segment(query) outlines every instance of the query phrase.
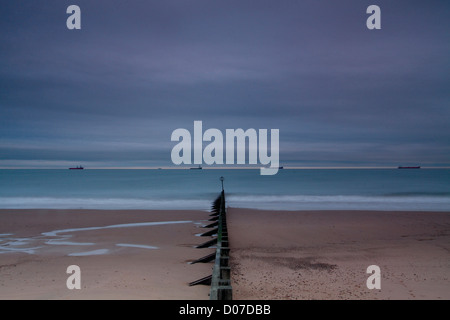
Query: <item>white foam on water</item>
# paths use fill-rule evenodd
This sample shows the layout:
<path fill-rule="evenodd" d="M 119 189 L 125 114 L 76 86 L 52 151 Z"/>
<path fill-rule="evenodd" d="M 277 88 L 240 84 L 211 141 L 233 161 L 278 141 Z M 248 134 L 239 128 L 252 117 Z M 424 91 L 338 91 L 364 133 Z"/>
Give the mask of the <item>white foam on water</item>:
<path fill-rule="evenodd" d="M 29 244 L 32 240 L 33 239 L 9 239 L 13 241 L 10 241 L 2 245 L 11 246 L 21 246 Z"/>
<path fill-rule="evenodd" d="M 444 196 L 428 196 L 424 195 L 404 196 L 371 196 L 349 195 L 252 195 L 229 195 L 227 198 L 227 205 L 231 207 L 240 208 L 248 208 L 266 210 L 388 210 L 433 211 L 446 211 L 450 210 L 450 197 Z"/>
<path fill-rule="evenodd" d="M 113 225 L 98 227 L 92 227 L 76 228 L 57 230 L 42 233 L 42 235 L 47 236 L 56 236 L 61 233 L 66 233 L 84 231 L 100 230 L 105 229 L 121 228 L 140 227 L 151 226 L 162 225 L 173 224 L 192 223 L 192 221 L 163 221 L 161 222 L 151 222 L 135 223 L 121 224 Z"/>
<path fill-rule="evenodd" d="M 303 194 L 291 195 L 259 195 L 229 194 L 227 198 L 227 206 L 239 208 L 244 208 L 276 210 L 390 210 L 417 210 L 446 211 L 450 210 L 450 197 L 446 195 L 436 195 L 432 196 L 416 194 L 398 197 L 386 196 L 340 195 L 307 195 Z M 113 209 L 124 210 L 128 209 L 197 210 L 208 211 L 211 205 L 211 199 L 173 199 L 169 200 L 147 199 L 113 198 L 64 198 L 42 197 L 0 197 L 0 209 L 41 209 Z"/>
<path fill-rule="evenodd" d="M 58 245 L 75 246 L 90 246 L 96 244 L 94 243 L 88 243 L 74 242 L 59 240 L 48 240 L 44 243 L 50 245 Z"/>
<path fill-rule="evenodd" d="M 29 245 L 35 240 L 32 238 L 20 238 L 6 237 L 0 240 L 0 253 L 21 253 L 34 254 L 37 249 L 42 248 L 40 247 L 36 247 L 24 248 L 20 246 L 25 246 Z M 4 236 L 10 236 L 14 234 L 12 234 L 1 234 Z"/>
<path fill-rule="evenodd" d="M 4 246 L 0 247 L 0 254 L 5 253 L 20 253 L 35 254 L 37 249 L 43 248 L 41 247 L 25 248 L 21 248 L 3 247 Z"/>
<path fill-rule="evenodd" d="M 110 251 L 107 249 L 96 249 L 98 250 L 94 250 L 85 252 L 71 253 L 67 255 L 69 256 L 86 256 L 99 255 L 103 255 L 108 253 Z"/>
<path fill-rule="evenodd" d="M 43 243 L 46 245 L 69 246 L 90 246 L 95 245 L 95 243 L 89 242 L 79 242 L 69 241 L 67 240 L 73 236 L 71 233 L 76 232 L 98 230 L 107 229 L 140 227 L 164 225 L 190 223 L 193 221 L 159 221 L 157 222 L 152 222 L 132 223 L 112 225 L 97 227 L 71 228 L 69 229 L 55 230 L 48 232 L 44 232 L 39 236 L 28 238 L 11 238 L 9 233 L 1 234 L 4 238 L 0 240 L 0 253 L 7 253 L 15 252 L 32 254 L 36 254 L 37 249 L 46 248 L 43 246 L 39 246 L 27 248 L 21 248 L 19 247 L 38 243 Z M 68 255 L 74 256 L 108 254 L 109 250 L 105 249 L 91 251 L 78 253 L 72 253 Z M 147 249 L 159 249 L 158 247 L 135 244 L 117 244 L 117 246 L 128 247 L 133 247 Z"/>
<path fill-rule="evenodd" d="M 121 244 L 116 244 L 116 246 L 125 247 L 141 248 L 146 249 L 159 249 L 158 247 L 145 245 L 133 244 L 127 244 L 119 243 Z"/>
<path fill-rule="evenodd" d="M 0 208 L 5 209 L 106 209 L 116 210 L 133 209 L 161 209 L 184 210 L 188 209 L 193 210 L 209 210 L 211 200 L 193 199 L 169 199 L 165 200 L 155 199 L 110 198 L 65 198 L 43 197 L 0 197 Z"/>

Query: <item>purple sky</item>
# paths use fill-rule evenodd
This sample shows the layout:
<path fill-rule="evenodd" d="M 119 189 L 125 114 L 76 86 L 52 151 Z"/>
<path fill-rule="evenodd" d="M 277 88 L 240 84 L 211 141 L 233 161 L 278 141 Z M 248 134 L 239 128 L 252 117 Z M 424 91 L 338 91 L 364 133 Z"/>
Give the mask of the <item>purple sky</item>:
<path fill-rule="evenodd" d="M 172 166 L 170 152 L 175 143 L 170 141 L 171 132 L 179 127 L 193 131 L 193 120 L 201 120 L 205 128 L 280 129 L 280 163 L 286 166 L 392 166 L 402 165 L 450 166 L 450 40 L 450 2 L 446 0 L 414 1 L 313 0 L 161 1 L 0 0 L 0 168 L 21 167 L 41 167 L 58 168 L 81 164 L 87 167 L 143 167 Z M 366 29 L 366 9 L 371 3 L 381 7 L 382 30 Z M 81 7 L 82 30 L 68 30 L 66 8 L 73 3 Z"/>

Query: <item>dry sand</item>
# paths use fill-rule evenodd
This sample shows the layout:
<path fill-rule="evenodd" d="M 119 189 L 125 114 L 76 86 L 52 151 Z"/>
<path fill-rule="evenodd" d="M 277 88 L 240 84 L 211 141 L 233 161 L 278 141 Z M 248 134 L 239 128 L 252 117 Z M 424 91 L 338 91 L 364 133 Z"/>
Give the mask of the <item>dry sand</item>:
<path fill-rule="evenodd" d="M 233 295 L 233 299 L 433 299 L 450 299 L 450 213 L 411 212 L 316 211 L 292 212 L 251 210 L 228 208 L 228 227 L 231 251 L 231 262 Z M 370 265 L 378 265 L 381 270 L 381 290 L 369 290 L 366 285 L 367 278 L 371 275 L 365 272 Z"/>
<path fill-rule="evenodd" d="M 114 211 L 89 210 L 0 210 L 0 253 L 0 283 L 0 299 L 181 299 L 209 299 L 209 286 L 197 286 L 189 287 L 188 283 L 211 274 L 211 264 L 189 264 L 188 262 L 215 251 L 212 249 L 197 249 L 193 246 L 209 240 L 195 235 L 205 230 L 198 227 L 209 218 L 208 212 L 196 211 Z M 152 222 L 159 221 L 191 221 L 186 223 L 146 226 L 142 226 L 63 232 L 52 235 L 42 235 L 42 233 L 71 228 L 101 227 L 122 224 Z M 69 290 L 66 285 L 66 281 L 69 276 L 66 272 L 68 265 L 78 265 L 81 270 L 81 290 Z M 86 252 L 102 252 L 107 250 L 107 254 L 80 256 L 69 255 Z M 21 249 L 30 249 L 25 252 L 16 252 Z M 131 247 L 127 245 L 137 245 L 146 247 Z M 8 249 L 12 251 L 4 253 Z"/>

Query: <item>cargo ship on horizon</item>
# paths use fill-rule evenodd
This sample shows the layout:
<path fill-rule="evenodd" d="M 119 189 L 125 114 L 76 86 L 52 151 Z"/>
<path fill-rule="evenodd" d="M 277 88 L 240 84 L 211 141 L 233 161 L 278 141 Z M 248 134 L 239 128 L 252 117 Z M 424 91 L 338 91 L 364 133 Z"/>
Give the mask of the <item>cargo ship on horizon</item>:
<path fill-rule="evenodd" d="M 76 166 L 78 167 L 72 167 L 68 169 L 70 170 L 82 170 L 85 168 L 81 166 Z"/>

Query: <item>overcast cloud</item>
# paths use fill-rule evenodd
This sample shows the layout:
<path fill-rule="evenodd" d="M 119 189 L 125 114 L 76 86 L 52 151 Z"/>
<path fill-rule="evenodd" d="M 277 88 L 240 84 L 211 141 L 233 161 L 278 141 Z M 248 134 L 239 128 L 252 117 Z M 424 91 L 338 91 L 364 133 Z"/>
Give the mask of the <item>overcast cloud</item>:
<path fill-rule="evenodd" d="M 161 1 L 111 0 L 106 1 L 0 0 L 0 168 L 21 167 L 44 167 L 55 168 L 81 164 L 90 167 L 141 167 L 172 166 L 170 152 L 175 143 L 170 141 L 171 132 L 179 127 L 193 131 L 193 120 L 202 120 L 204 128 L 280 129 L 280 163 L 287 166 L 390 166 L 403 165 L 450 166 L 450 75 L 450 3 L 445 0 L 417 1 L 305 0 L 208 0 Z M 373 3 L 379 5 L 382 13 L 382 30 L 366 29 L 366 8 Z M 73 3 L 81 7 L 82 30 L 66 29 L 66 8 Z"/>

